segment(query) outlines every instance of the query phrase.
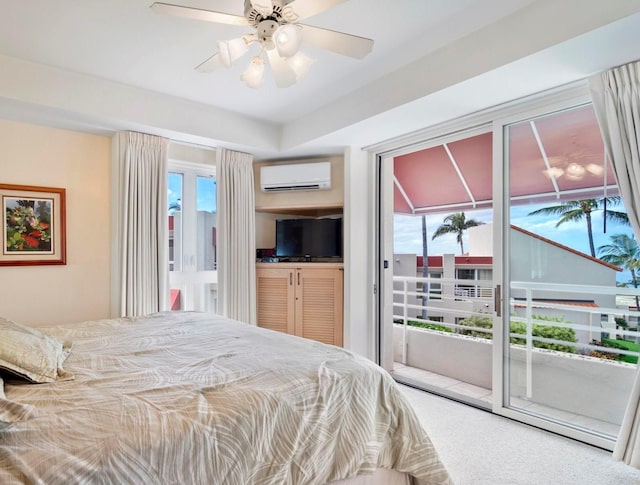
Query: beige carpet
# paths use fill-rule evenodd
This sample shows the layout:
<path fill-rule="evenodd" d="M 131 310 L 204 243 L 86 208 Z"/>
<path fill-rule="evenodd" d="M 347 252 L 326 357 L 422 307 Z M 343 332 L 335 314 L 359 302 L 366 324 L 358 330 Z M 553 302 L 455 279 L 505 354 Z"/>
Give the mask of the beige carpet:
<path fill-rule="evenodd" d="M 401 385 L 401 389 L 411 403 L 437 449 L 456 485 L 640 485 L 640 471 L 612 459 L 610 452 L 581 443 L 456 402 Z"/>

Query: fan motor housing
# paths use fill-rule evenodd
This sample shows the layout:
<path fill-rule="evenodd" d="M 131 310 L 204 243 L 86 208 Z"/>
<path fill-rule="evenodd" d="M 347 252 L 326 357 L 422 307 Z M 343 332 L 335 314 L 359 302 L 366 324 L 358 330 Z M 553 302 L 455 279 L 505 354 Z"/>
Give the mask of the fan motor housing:
<path fill-rule="evenodd" d="M 256 33 L 261 42 L 265 42 L 271 40 L 272 36 L 275 31 L 279 26 L 278 22 L 271 20 L 262 20 L 256 28 Z"/>
<path fill-rule="evenodd" d="M 263 17 L 258 11 L 253 8 L 250 0 L 245 0 L 245 6 L 244 15 L 250 25 L 257 29 L 261 22 L 268 20 L 276 21 L 279 24 L 287 23 L 283 17 L 283 8 L 293 0 L 272 0 L 273 10 L 272 14 L 268 17 Z"/>

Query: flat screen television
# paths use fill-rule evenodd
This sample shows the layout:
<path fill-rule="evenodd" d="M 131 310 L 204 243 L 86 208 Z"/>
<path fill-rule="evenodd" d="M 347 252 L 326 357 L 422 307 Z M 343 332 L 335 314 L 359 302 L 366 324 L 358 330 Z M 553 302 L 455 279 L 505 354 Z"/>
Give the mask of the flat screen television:
<path fill-rule="evenodd" d="M 342 235 L 342 218 L 327 219 L 285 219 L 276 221 L 276 241 L 275 256 L 282 258 L 299 258 L 306 257 L 317 258 L 342 257 L 343 240 Z"/>

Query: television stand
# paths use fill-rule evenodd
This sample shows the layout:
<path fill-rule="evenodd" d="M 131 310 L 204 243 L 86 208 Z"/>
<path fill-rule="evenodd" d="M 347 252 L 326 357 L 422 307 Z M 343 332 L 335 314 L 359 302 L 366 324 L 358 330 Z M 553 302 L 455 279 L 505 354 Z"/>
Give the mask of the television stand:
<path fill-rule="evenodd" d="M 286 263 L 256 263 L 257 317 L 258 326 L 299 336 L 338 346 L 343 346 L 343 264 L 334 262 L 290 262 Z"/>

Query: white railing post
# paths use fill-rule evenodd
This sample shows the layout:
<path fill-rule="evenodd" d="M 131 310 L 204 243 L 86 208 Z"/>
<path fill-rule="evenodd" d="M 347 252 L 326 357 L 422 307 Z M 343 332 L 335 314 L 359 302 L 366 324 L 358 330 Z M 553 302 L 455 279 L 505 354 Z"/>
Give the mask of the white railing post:
<path fill-rule="evenodd" d="M 407 333 L 408 317 L 407 312 L 408 314 L 408 281 L 405 280 L 403 283 L 403 331 L 402 354 L 402 364 L 405 365 L 407 364 L 407 350 L 408 338 Z"/>
<path fill-rule="evenodd" d="M 533 343 L 532 332 L 532 290 L 529 288 L 526 289 L 526 361 L 526 394 L 528 399 L 532 398 L 533 365 L 532 360 L 533 357 L 532 352 Z"/>

